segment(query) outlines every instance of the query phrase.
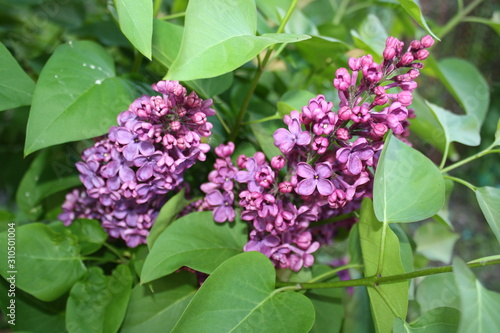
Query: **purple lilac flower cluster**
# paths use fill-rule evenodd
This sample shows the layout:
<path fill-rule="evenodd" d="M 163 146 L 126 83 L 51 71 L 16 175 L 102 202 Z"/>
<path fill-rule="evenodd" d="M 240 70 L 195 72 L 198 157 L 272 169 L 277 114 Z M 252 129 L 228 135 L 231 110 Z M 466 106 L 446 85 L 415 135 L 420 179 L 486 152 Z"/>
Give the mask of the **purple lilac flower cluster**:
<path fill-rule="evenodd" d="M 401 140 L 408 136 L 408 118 L 413 117 L 412 110 L 406 109 L 412 103 L 412 92 L 417 86 L 415 81 L 423 64 L 418 62 L 428 56 L 427 48 L 433 45 L 432 37 L 427 36 L 412 42 L 406 52 L 402 52 L 404 44 L 392 36 L 387 39 L 382 64 L 375 63 L 371 55 L 349 59 L 350 72 L 345 68 L 338 69 L 333 83 L 341 100 L 338 109 L 321 95 L 311 99 L 301 112 L 293 111 L 283 119 L 287 127 L 276 130 L 273 136 L 275 144 L 283 154 L 273 157 L 269 163 L 262 152 L 258 152 L 251 157 L 240 155 L 235 166 L 231 160 L 235 144 L 220 145 L 215 151 L 218 158 L 208 178 L 209 182 L 200 187 L 207 195 L 198 205 L 199 210 L 209 209 L 213 210 L 215 222 L 234 221 L 237 208 L 242 219 L 251 223 L 251 232 L 244 251 L 257 250 L 268 256 L 278 268 L 290 268 L 295 271 L 312 265 L 314 261 L 312 254 L 320 245 L 313 233 L 314 222 L 329 219 L 358 210 L 363 197 L 371 197 L 374 173 L 383 144 L 384 135 L 391 129 Z M 332 236 L 333 225 L 325 224 L 319 234 Z M 351 217 L 346 223 L 351 226 L 354 221 Z"/>
<path fill-rule="evenodd" d="M 216 113 L 211 107 L 213 100 L 202 100 L 193 92 L 188 95 L 186 89 L 176 81 L 161 81 L 151 86 L 160 96 L 142 96 L 134 101 L 127 110 L 119 114 L 117 119 L 119 126 L 111 127 L 107 135 L 99 139 L 94 146 L 85 150 L 82 155 L 82 161 L 76 164 L 84 189 L 77 189 L 67 195 L 60 218 L 67 226 L 76 218 L 99 219 L 110 236 L 124 239 L 129 247 L 134 247 L 145 242 L 150 229 L 160 209 L 167 199 L 166 193 L 179 187 L 183 179 L 183 173 L 197 161 L 204 161 L 210 148 L 208 144 L 202 142 L 202 137 L 210 137 L 212 125 L 206 118 Z"/>

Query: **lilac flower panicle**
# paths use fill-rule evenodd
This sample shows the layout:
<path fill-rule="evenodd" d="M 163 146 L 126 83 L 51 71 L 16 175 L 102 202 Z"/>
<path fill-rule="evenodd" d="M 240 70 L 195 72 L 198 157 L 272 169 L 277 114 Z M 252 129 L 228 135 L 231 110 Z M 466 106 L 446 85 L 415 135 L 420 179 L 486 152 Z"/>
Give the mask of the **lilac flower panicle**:
<path fill-rule="evenodd" d="M 356 222 L 356 217 L 317 227 L 315 222 L 350 213 L 358 209 L 363 198 L 372 196 L 374 175 L 387 131 L 392 130 L 396 137 L 407 142 L 409 119 L 414 117 L 413 110 L 408 108 L 412 102 L 412 93 L 417 87 L 416 79 L 423 64 L 418 62 L 428 57 L 428 49 L 433 43 L 432 37 L 426 36 L 411 43 L 405 51 L 404 43 L 393 37 L 387 39 L 381 63 L 376 63 L 371 55 L 348 59 L 348 68 L 340 68 L 336 71 L 333 86 L 337 91 L 340 102 L 337 108 L 322 95 L 314 97 L 299 111 L 293 111 L 284 117 L 285 128 L 280 128 L 275 131 L 273 138 L 282 155 L 275 156 L 268 162 L 261 151 L 251 156 L 239 155 L 235 166 L 231 159 L 234 149 L 234 144 L 221 145 L 214 149 L 217 157 L 213 170 L 209 174 L 207 183 L 201 185 L 201 189 L 207 196 L 193 206 L 199 210 L 213 210 L 215 222 L 235 221 L 237 215 L 250 225 L 249 239 L 244 251 L 259 251 L 268 256 L 277 268 L 286 268 L 297 271 L 314 263 L 313 253 L 324 243 L 330 243 L 337 229 L 341 226 L 349 228 Z M 81 171 L 90 186 L 99 186 L 99 180 L 92 178 L 92 165 Z"/>
<path fill-rule="evenodd" d="M 103 227 L 111 237 L 124 239 L 130 248 L 145 243 L 151 227 L 160 209 L 165 202 L 167 193 L 178 189 L 183 182 L 183 173 L 197 161 L 203 161 L 210 147 L 202 141 L 202 137 L 209 137 L 212 126 L 206 118 L 215 114 L 211 100 L 202 100 L 193 92 L 188 95 L 186 89 L 176 81 L 161 81 L 151 86 L 162 96 L 141 96 L 132 103 L 127 110 L 120 113 L 117 118 L 118 126 L 112 126 L 105 137 L 98 139 L 94 146 L 87 149 L 82 153 L 82 161 L 76 164 L 84 189 L 74 191 L 67 195 L 60 218 L 67 226 L 76 218 L 89 218 L 101 220 Z"/>

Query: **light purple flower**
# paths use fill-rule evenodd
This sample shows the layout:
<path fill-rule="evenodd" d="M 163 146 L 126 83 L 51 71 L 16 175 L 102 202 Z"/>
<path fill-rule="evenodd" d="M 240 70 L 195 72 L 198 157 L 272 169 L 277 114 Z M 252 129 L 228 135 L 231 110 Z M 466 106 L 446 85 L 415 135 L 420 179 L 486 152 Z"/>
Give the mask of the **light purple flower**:
<path fill-rule="evenodd" d="M 227 221 L 234 221 L 235 217 L 235 212 L 232 206 L 233 200 L 232 196 L 232 192 L 227 192 L 227 191 L 222 194 L 217 190 L 207 194 L 206 199 L 210 205 L 215 207 L 214 212 L 214 221 L 221 223 Z"/>
<path fill-rule="evenodd" d="M 303 195 L 312 195 L 316 189 L 317 189 L 320 194 L 324 196 L 327 196 L 333 192 L 334 187 L 331 181 L 327 179 L 332 176 L 332 168 L 330 164 L 325 162 L 321 163 L 317 163 L 314 170 L 309 164 L 300 161 L 297 165 L 297 174 L 304 179 L 299 182 L 295 190 L 298 194 Z"/>
<path fill-rule="evenodd" d="M 277 129 L 273 135 L 275 141 L 275 145 L 279 148 L 282 153 L 287 154 L 292 150 L 295 145 L 303 146 L 309 144 L 311 140 L 311 134 L 307 131 L 301 131 L 300 122 L 296 119 L 292 119 L 288 127 L 289 131 L 283 128 Z"/>

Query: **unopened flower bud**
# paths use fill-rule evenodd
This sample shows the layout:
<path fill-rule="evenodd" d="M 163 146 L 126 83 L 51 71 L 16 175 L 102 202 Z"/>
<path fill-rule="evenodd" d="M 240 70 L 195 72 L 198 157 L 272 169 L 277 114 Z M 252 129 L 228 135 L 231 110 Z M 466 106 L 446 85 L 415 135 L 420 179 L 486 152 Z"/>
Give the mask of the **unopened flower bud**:
<path fill-rule="evenodd" d="M 345 141 L 350 139 L 352 137 L 349 134 L 348 130 L 345 128 L 339 128 L 335 133 L 337 137 L 338 138 Z"/>
<path fill-rule="evenodd" d="M 425 35 L 427 36 L 422 37 L 420 41 L 422 45 L 424 48 L 428 48 L 432 46 L 434 43 L 434 39 L 429 35 Z"/>
<path fill-rule="evenodd" d="M 383 52 L 383 55 L 384 59 L 389 60 L 389 61 L 393 60 L 396 55 L 396 50 L 392 47 L 386 47 Z"/>
<path fill-rule="evenodd" d="M 406 52 L 401 59 L 400 64 L 404 66 L 411 64 L 413 62 L 414 58 L 411 52 Z"/>
<path fill-rule="evenodd" d="M 339 119 L 343 120 L 341 121 L 345 121 L 349 119 L 350 119 L 352 113 L 348 106 L 342 106 L 338 111 Z"/>
<path fill-rule="evenodd" d="M 426 49 L 422 49 L 418 51 L 417 51 L 415 55 L 417 60 L 422 60 L 426 59 L 429 55 L 429 51 L 426 50 Z"/>
<path fill-rule="evenodd" d="M 202 125 L 206 123 L 207 119 L 205 113 L 201 112 L 196 112 L 192 117 L 193 122 L 198 125 Z"/>
<path fill-rule="evenodd" d="M 414 50 L 418 50 L 422 47 L 421 42 L 417 40 L 413 40 L 410 44 L 411 49 Z"/>
<path fill-rule="evenodd" d="M 279 155 L 278 156 L 274 156 L 271 160 L 271 165 L 274 169 L 278 170 L 282 169 L 285 165 L 286 164 L 286 160 L 283 156 Z"/>

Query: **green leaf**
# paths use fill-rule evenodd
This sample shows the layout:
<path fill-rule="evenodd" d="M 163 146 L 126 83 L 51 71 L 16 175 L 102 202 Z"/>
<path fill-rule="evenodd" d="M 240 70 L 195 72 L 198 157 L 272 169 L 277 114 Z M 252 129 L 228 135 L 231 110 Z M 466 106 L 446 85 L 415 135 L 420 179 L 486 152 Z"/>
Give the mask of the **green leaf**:
<path fill-rule="evenodd" d="M 190 0 L 186 12 L 184 33 L 179 53 L 169 70 L 166 78 L 178 80 L 190 80 L 213 77 L 232 71 L 249 61 L 266 48 L 277 43 L 291 43 L 307 39 L 310 36 L 302 35 L 280 34 L 265 34 L 261 36 L 255 36 L 256 28 L 256 8 L 253 0 L 221 0 L 214 3 L 201 0 Z"/>
<path fill-rule="evenodd" d="M 185 190 L 183 189 L 178 193 L 168 200 L 165 204 L 161 209 L 153 225 L 147 238 L 148 249 L 152 249 L 154 243 L 160 234 L 176 219 L 178 214 L 185 208 L 190 201 L 185 198 Z"/>
<path fill-rule="evenodd" d="M 0 111 L 10 109 L 17 108 L 17 107 L 31 104 L 32 97 L 35 85 L 31 78 L 27 75 L 7 49 L 1 42 L 0 44 Z"/>
<path fill-rule="evenodd" d="M 40 211 L 40 204 L 42 200 L 58 192 L 72 188 L 81 184 L 80 178 L 76 175 L 63 176 L 63 173 L 58 173 L 57 168 L 59 161 L 53 150 L 47 149 L 37 155 L 24 175 L 17 190 L 16 199 L 18 205 L 20 209 L 35 219 L 37 218 Z M 66 155 L 62 158 L 67 159 Z"/>
<path fill-rule="evenodd" d="M 413 94 L 413 100 L 412 107 L 415 111 L 416 117 L 412 119 L 411 128 L 412 133 L 418 135 L 420 139 L 438 149 L 439 151 L 444 152 L 445 148 L 447 145 L 446 138 L 444 130 L 423 98 L 414 91 Z"/>
<path fill-rule="evenodd" d="M 57 48 L 44 67 L 41 73 L 34 94 L 28 123 L 24 153 L 27 155 L 39 149 L 62 143 L 95 137 L 107 133 L 109 127 L 116 124 L 116 117 L 118 113 L 126 109 L 133 99 L 135 94 L 128 81 L 116 77 L 112 58 L 102 47 L 95 43 L 88 41 L 79 41 L 62 45 Z"/>
<path fill-rule="evenodd" d="M 401 261 L 404 268 L 407 273 L 414 271 L 414 261 L 413 250 L 408 236 L 402 228 L 397 224 L 388 225 L 397 237 L 400 245 L 400 251 Z"/>
<path fill-rule="evenodd" d="M 243 246 L 247 243 L 246 223 L 237 219 L 234 223 L 215 223 L 211 211 L 191 213 L 179 219 L 169 226 L 164 232 L 159 235 L 144 264 L 141 275 L 141 282 L 146 283 L 171 273 L 184 266 L 209 274 L 225 260 L 243 251 Z"/>
<path fill-rule="evenodd" d="M 157 333 L 170 332 L 197 291 L 197 283 L 195 274 L 185 271 L 181 271 L 155 281 L 147 285 L 138 285 L 133 289 L 128 308 L 121 330 L 122 333 Z"/>
<path fill-rule="evenodd" d="M 425 156 L 391 135 L 386 142 L 379 161 L 374 180 L 374 200 L 375 214 L 380 221 L 389 222 L 411 222 L 425 219 L 434 215 L 443 207 L 445 198 L 445 186 L 443 178 L 437 167 Z"/>
<path fill-rule="evenodd" d="M 444 131 L 447 143 L 456 142 L 471 146 L 475 146 L 479 145 L 481 140 L 480 133 L 480 126 L 476 117 L 469 115 L 458 115 L 451 112 L 427 101 L 426 102 L 430 109 L 434 114 Z"/>
<path fill-rule="evenodd" d="M 491 255 L 493 256 L 489 256 L 476 259 L 469 262 L 468 263 L 482 263 L 493 260 L 497 260 L 500 259 L 500 255 Z"/>
<path fill-rule="evenodd" d="M 498 241 L 500 241 L 500 209 L 499 205 L 500 199 L 500 189 L 491 187 L 481 187 L 476 190 L 476 197 L 480 207 L 488 223 L 496 236 Z"/>
<path fill-rule="evenodd" d="M 316 314 L 314 324 L 310 332 L 313 333 L 338 333 L 340 330 L 344 315 L 344 308 L 342 300 L 344 294 L 344 290 L 340 288 L 333 288 L 331 289 L 315 289 L 307 291 L 306 295 L 313 304 Z M 313 277 L 319 276 L 332 270 L 332 268 L 324 265 L 313 265 L 312 268 Z M 327 282 L 340 281 L 337 276 L 327 280 L 322 280 L 322 282 Z"/>
<path fill-rule="evenodd" d="M 153 57 L 168 69 L 174 60 L 179 51 L 183 33 L 183 27 L 167 22 L 155 19 L 154 22 L 153 45 Z M 210 98 L 227 90 L 231 85 L 233 81 L 233 77 L 232 73 L 228 73 L 213 78 L 188 81 L 185 83 L 203 97 Z"/>
<path fill-rule="evenodd" d="M 361 24 L 358 31 L 351 30 L 351 33 L 354 38 L 356 45 L 368 51 L 373 53 L 374 59 L 380 59 L 381 56 L 385 48 L 385 42 L 388 36 L 388 35 L 382 23 L 377 16 L 373 14 L 369 14 L 365 20 Z"/>
<path fill-rule="evenodd" d="M 43 301 L 53 301 L 68 291 L 74 283 L 80 279 L 86 272 L 86 268 L 81 260 L 79 255 L 80 249 L 76 239 L 69 231 L 62 233 L 54 232 L 46 225 L 39 223 L 33 223 L 16 228 L 16 255 L 15 270 L 21 273 L 16 275 L 16 286 Z M 9 277 L 13 269 L 8 266 L 6 251 L 1 251 L 0 274 L 5 278 Z M 0 244 L 7 244 L 7 233 L 0 233 Z"/>
<path fill-rule="evenodd" d="M 455 258 L 453 262 L 453 270 L 456 282 L 459 287 L 461 302 L 461 309 L 462 315 L 458 332 L 460 333 L 471 332 L 475 332 L 480 333 L 485 332 L 496 332 L 500 326 L 500 294 L 486 289 L 482 285 L 476 278 L 472 272 L 461 259 Z"/>
<path fill-rule="evenodd" d="M 370 199 L 364 199 L 361 208 L 361 214 L 359 222 L 359 230 L 366 277 L 373 276 L 379 273 L 383 276 L 395 275 L 406 273 L 402 264 L 400 254 L 400 245 L 397 237 L 390 228 L 386 225 L 385 242 L 382 242 L 384 223 L 380 223 L 375 216 L 373 209 L 373 205 Z M 368 288 L 373 319 L 377 332 L 391 332 L 395 318 L 406 318 L 408 303 L 408 281 L 398 282 L 399 283 L 383 284 Z M 383 254 L 383 264 L 381 272 L 378 272 L 381 252 L 380 249 L 384 245 Z"/>
<path fill-rule="evenodd" d="M 473 115 L 481 126 L 486 116 L 488 110 L 490 98 L 490 89 L 485 79 L 476 67 L 466 60 L 455 58 L 447 58 L 442 60 L 438 64 L 438 69 L 440 72 L 440 78 L 446 87 L 464 109 L 467 115 Z"/>
<path fill-rule="evenodd" d="M 425 313 L 413 323 L 409 324 L 405 322 L 401 319 L 397 318 L 394 324 L 393 333 L 453 333 L 457 332 L 460 319 L 460 313 L 457 309 L 445 307 L 439 307 L 441 308 L 436 308 Z"/>
<path fill-rule="evenodd" d="M 171 333 L 181 332 L 309 332 L 314 322 L 314 308 L 310 301 L 304 295 L 279 289 L 275 290 L 276 273 L 274 267 L 268 258 L 259 252 L 246 252 L 229 259 L 219 266 L 207 279 L 192 300 Z"/>
<path fill-rule="evenodd" d="M 69 333 L 78 332 L 87 332 L 91 333 L 96 332 L 110 333 L 117 332 L 124 318 L 131 292 L 132 276 L 128 267 L 124 265 L 119 265 L 114 271 L 112 276 L 105 276 L 101 268 L 97 267 L 93 267 L 89 268 L 87 277 L 83 280 L 76 283 L 71 290 L 67 303 L 66 314 L 66 327 Z"/>
<path fill-rule="evenodd" d="M 0 306 L 2 307 L 3 317 L 2 324 L 7 320 L 12 320 L 6 316 L 9 312 L 4 312 L 4 309 L 10 312 L 7 308 L 10 304 L 10 299 L 15 299 L 15 332 L 24 331 L 34 333 L 61 332 L 65 332 L 65 322 L 64 303 L 59 300 L 49 303 L 43 302 L 24 292 L 19 289 L 15 290 L 15 298 L 9 298 L 8 295 L 10 291 L 10 283 L 0 278 Z"/>
<path fill-rule="evenodd" d="M 416 291 L 416 299 L 420 306 L 420 308 L 423 313 L 439 307 L 449 307 L 457 309 L 460 309 L 460 298 L 459 291 L 455 282 L 453 273 L 443 273 L 434 275 L 426 276 L 419 284 Z"/>
<path fill-rule="evenodd" d="M 317 97 L 312 93 L 305 90 L 289 90 L 281 97 L 277 105 L 278 107 L 278 113 L 282 116 L 290 113 L 290 111 L 296 110 L 301 112 L 303 106 L 307 106 L 311 99 Z"/>
<path fill-rule="evenodd" d="M 419 6 L 419 5 L 412 0 L 398 0 L 400 4 L 411 17 L 422 27 L 435 39 L 439 41 L 441 40 L 431 31 L 431 30 L 428 26 Z"/>
<path fill-rule="evenodd" d="M 319 70 L 323 70 L 332 62 L 342 57 L 344 53 L 350 48 L 350 45 L 341 40 L 326 36 L 318 35 L 320 36 L 313 36 L 309 39 L 297 44 L 297 48 L 303 57 L 308 62 L 308 66 L 316 67 Z"/>
<path fill-rule="evenodd" d="M 72 222 L 68 227 L 71 232 L 78 238 L 78 242 L 81 248 L 81 254 L 84 255 L 92 254 L 93 253 L 100 249 L 108 237 L 108 234 L 104 230 L 101 225 L 99 221 L 95 220 L 83 219 L 77 219 Z"/>
<path fill-rule="evenodd" d="M 149 59 L 151 59 L 152 53 L 153 18 L 153 2 L 150 0 L 115 0 L 120 28 L 129 41 L 145 56 Z"/>
<path fill-rule="evenodd" d="M 460 237 L 459 235 L 449 230 L 449 228 L 437 223 L 432 222 L 428 222 L 420 226 L 415 233 L 414 240 L 417 245 L 416 251 L 422 254 L 430 260 L 437 260 L 447 264 L 451 263 L 454 245 Z"/>

